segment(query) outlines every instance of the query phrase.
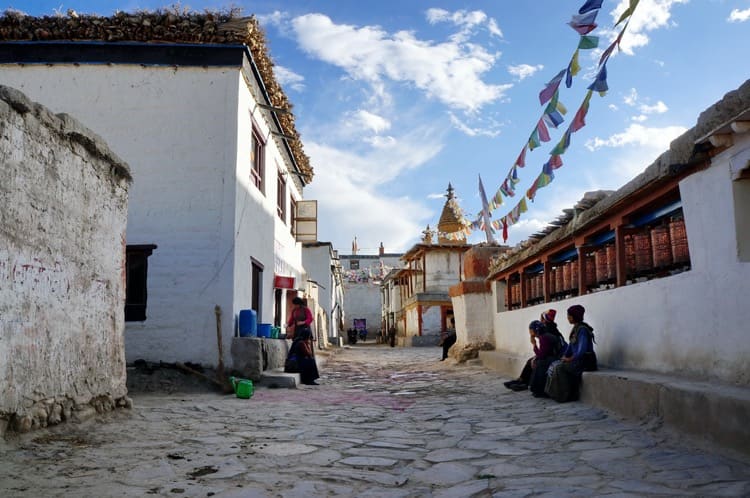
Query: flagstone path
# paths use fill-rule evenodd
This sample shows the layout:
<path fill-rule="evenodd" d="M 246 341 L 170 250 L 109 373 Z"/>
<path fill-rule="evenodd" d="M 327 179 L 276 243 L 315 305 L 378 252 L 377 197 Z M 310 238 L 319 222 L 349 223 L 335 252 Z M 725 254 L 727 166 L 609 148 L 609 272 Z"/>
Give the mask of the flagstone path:
<path fill-rule="evenodd" d="M 151 496 L 188 497 L 385 497 L 750 496 L 750 459 L 694 446 L 651 423 L 626 422 L 580 403 L 561 404 L 504 389 L 502 379 L 478 366 L 463 366 L 438 361 L 440 348 L 394 348 L 364 344 L 331 354 L 321 369 L 320 386 L 303 386 L 295 390 L 258 388 L 249 401 L 213 393 L 131 394 L 135 408 L 79 425 L 67 424 L 13 438 L 0 444 L 0 497 L 70 496 L 80 497 Z"/>

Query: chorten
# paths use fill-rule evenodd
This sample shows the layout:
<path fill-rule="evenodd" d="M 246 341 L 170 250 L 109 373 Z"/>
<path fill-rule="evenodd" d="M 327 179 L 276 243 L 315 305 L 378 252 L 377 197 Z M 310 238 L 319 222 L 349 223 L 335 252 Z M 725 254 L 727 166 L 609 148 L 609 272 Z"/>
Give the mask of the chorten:
<path fill-rule="evenodd" d="M 447 189 L 446 200 L 437 226 L 438 236 L 438 244 L 455 245 L 459 245 L 466 244 L 465 224 L 463 214 L 454 196 L 454 190 L 450 182 Z"/>

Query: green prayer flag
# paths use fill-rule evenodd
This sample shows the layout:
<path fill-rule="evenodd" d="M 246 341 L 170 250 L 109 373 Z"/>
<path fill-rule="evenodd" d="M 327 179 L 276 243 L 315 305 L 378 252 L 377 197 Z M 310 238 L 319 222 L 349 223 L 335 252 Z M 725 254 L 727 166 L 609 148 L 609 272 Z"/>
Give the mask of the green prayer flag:
<path fill-rule="evenodd" d="M 578 48 L 581 49 L 592 49 L 598 47 L 599 38 L 596 36 L 585 35 L 581 37 Z"/>

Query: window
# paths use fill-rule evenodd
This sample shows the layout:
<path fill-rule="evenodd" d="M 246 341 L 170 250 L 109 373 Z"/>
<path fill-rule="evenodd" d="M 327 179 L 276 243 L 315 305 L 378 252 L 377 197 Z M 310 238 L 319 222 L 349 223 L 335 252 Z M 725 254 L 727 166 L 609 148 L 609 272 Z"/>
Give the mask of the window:
<path fill-rule="evenodd" d="M 264 174 L 264 158 L 265 143 L 259 131 L 253 126 L 251 145 L 251 177 L 256 187 L 265 195 L 263 180 Z"/>
<path fill-rule="evenodd" d="M 147 274 L 148 266 L 147 261 L 156 245 L 126 245 L 126 291 L 125 314 L 125 321 L 146 321 L 147 294 Z"/>
<path fill-rule="evenodd" d="M 361 269 L 360 268 L 360 261 L 358 260 L 350 260 L 350 269 L 355 270 Z"/>
<path fill-rule="evenodd" d="M 253 259 L 251 263 L 251 308 L 257 312 L 257 322 L 261 323 L 262 294 L 263 284 L 262 286 L 263 274 L 263 267 L 260 263 Z"/>
<path fill-rule="evenodd" d="M 297 213 L 297 204 L 294 199 L 290 197 L 290 231 L 292 236 L 296 236 L 296 222 L 295 224 Z"/>
<path fill-rule="evenodd" d="M 277 213 L 279 217 L 282 221 L 286 223 L 286 182 L 283 173 L 279 170 L 277 181 Z"/>

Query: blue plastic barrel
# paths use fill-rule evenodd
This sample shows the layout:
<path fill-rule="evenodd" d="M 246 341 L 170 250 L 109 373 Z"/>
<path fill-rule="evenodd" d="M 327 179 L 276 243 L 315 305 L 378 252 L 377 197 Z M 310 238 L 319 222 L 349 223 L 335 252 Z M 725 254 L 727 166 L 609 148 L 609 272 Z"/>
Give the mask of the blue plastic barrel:
<path fill-rule="evenodd" d="M 240 337 L 253 337 L 257 335 L 257 312 L 252 309 L 247 309 L 245 310 L 241 310 L 239 314 L 239 333 Z"/>
<path fill-rule="evenodd" d="M 272 325 L 269 323 L 261 323 L 259 324 L 258 325 L 258 337 L 262 337 L 269 338 L 271 337 L 271 331 Z"/>

